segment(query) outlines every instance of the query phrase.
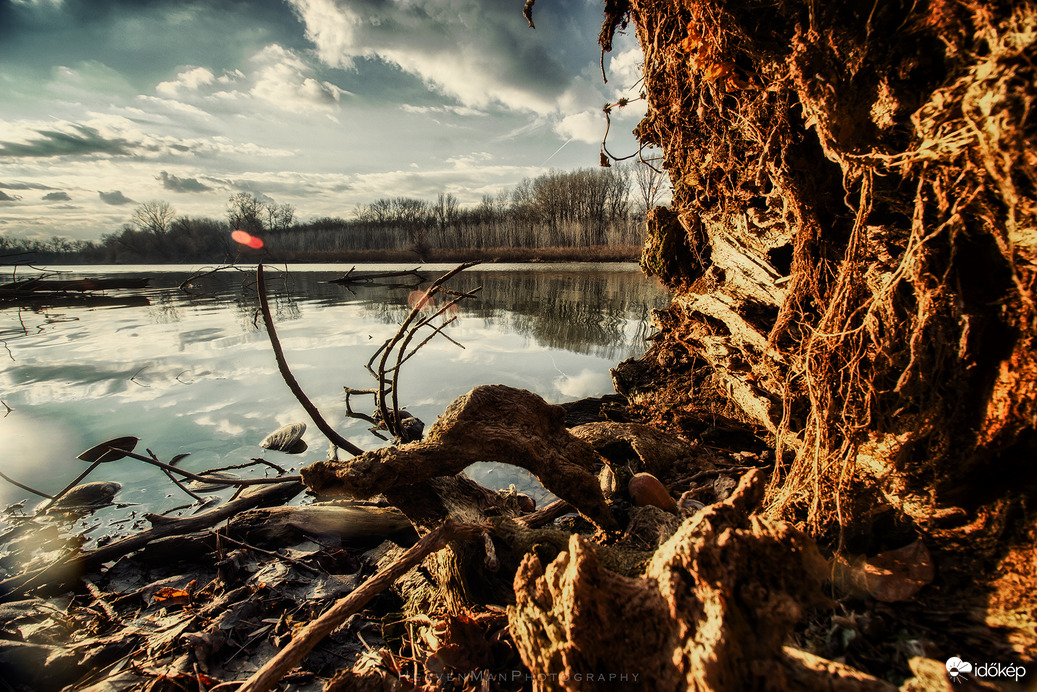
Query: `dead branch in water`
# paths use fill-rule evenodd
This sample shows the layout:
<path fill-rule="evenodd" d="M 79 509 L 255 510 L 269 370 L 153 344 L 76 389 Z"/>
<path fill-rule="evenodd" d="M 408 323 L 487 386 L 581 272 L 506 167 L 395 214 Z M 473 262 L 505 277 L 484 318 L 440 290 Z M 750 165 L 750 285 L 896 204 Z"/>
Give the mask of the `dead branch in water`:
<path fill-rule="evenodd" d="M 321 415 L 317 408 L 309 399 L 289 369 L 276 333 L 267 298 L 263 268 L 261 263 L 257 268 L 257 286 L 262 314 L 280 372 L 287 385 L 317 427 L 332 443 L 354 455 L 362 454 L 363 450 L 344 438 L 331 427 Z"/>
<path fill-rule="evenodd" d="M 199 515 L 177 519 L 167 519 L 154 525 L 151 529 L 114 541 L 103 547 L 75 553 L 70 556 L 64 557 L 39 570 L 0 581 L 0 599 L 10 600 L 32 588 L 45 584 L 52 586 L 60 586 L 101 565 L 142 548 L 152 541 L 167 536 L 205 529 L 240 513 L 246 509 L 262 505 L 284 503 L 302 491 L 302 485 L 297 482 L 289 485 L 282 484 L 248 493 L 219 507 Z M 145 515 L 150 518 L 156 515 Z"/>
<path fill-rule="evenodd" d="M 358 272 L 354 274 L 355 267 L 353 267 L 343 276 L 337 279 L 330 280 L 329 283 L 333 283 L 341 285 L 364 283 L 370 282 L 376 279 L 385 278 L 395 278 L 407 276 L 412 276 L 416 278 L 419 283 L 426 280 L 424 276 L 419 272 L 420 267 L 412 270 L 383 272 Z"/>
<path fill-rule="evenodd" d="M 410 312 L 394 335 L 375 351 L 367 364 L 367 369 L 378 382 L 378 391 L 376 395 L 376 403 L 381 420 L 391 434 L 399 441 L 407 441 L 400 425 L 400 413 L 398 397 L 398 378 L 401 365 L 437 334 L 443 334 L 440 327 L 432 327 L 433 333 L 408 353 L 407 348 L 418 331 L 457 305 L 462 299 L 473 296 L 480 288 L 464 293 L 447 291 L 441 287 L 455 275 L 481 262 L 473 261 L 459 265 L 433 282 L 420 298 L 416 300 Z M 457 296 L 434 313 L 414 323 L 415 319 L 432 304 L 434 296 L 442 291 Z M 392 353 L 398 347 L 394 366 L 387 370 L 387 364 Z M 392 392 L 392 408 L 391 413 L 386 402 L 386 396 Z M 376 371 L 371 365 L 380 357 Z M 455 341 L 446 337 L 453 343 L 464 348 Z"/>

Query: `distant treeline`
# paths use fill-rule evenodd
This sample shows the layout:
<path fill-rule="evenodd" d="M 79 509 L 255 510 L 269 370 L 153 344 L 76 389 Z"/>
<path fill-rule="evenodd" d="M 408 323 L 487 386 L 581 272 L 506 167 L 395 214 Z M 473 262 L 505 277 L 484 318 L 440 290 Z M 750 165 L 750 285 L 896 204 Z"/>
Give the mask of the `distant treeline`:
<path fill-rule="evenodd" d="M 157 200 L 141 204 L 119 232 L 103 235 L 100 241 L 74 241 L 58 237 L 49 241 L 0 239 L 0 253 L 10 265 L 24 253 L 25 261 L 59 263 L 131 263 L 265 261 L 429 261 L 501 256 L 506 259 L 627 259 L 635 257 L 641 244 L 644 213 L 658 198 L 658 186 L 646 188 L 643 171 L 617 165 L 609 168 L 554 172 L 523 181 L 514 190 L 486 196 L 475 207 L 462 207 L 452 194 L 440 193 L 434 202 L 405 197 L 385 198 L 356 208 L 351 219 L 325 217 L 299 223 L 293 206 L 264 201 L 250 193 L 238 193 L 230 198 L 225 219 L 179 217 L 169 203 Z M 231 239 L 234 230 L 242 230 L 264 241 L 262 249 L 252 249 Z"/>

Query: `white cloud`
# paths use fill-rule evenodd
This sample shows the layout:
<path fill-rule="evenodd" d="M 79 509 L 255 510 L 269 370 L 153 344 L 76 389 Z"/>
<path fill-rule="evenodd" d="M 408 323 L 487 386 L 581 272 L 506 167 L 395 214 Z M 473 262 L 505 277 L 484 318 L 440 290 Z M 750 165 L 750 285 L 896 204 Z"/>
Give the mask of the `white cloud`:
<path fill-rule="evenodd" d="M 253 57 L 253 63 L 257 65 L 254 85 L 250 93 L 254 96 L 286 110 L 302 113 L 314 109 L 333 110 L 337 108 L 342 95 L 348 93 L 329 82 L 319 81 L 312 76 L 313 70 L 299 55 L 276 44 L 268 46 Z"/>
<path fill-rule="evenodd" d="M 631 87 L 641 79 L 644 59 L 642 50 L 639 45 L 635 44 L 626 49 L 614 54 L 608 65 L 609 81 L 627 87 Z"/>
<path fill-rule="evenodd" d="M 290 0 L 307 28 L 307 35 L 314 43 L 322 60 L 333 67 L 352 68 L 357 57 L 378 57 L 420 78 L 433 89 L 457 99 L 465 106 L 481 108 L 500 103 L 511 109 L 550 112 L 555 109 L 555 100 L 568 78 L 566 71 L 545 48 L 544 32 L 533 34 L 510 5 L 463 0 L 365 0 L 347 3 L 342 0 Z"/>
<path fill-rule="evenodd" d="M 425 114 L 451 114 L 461 116 L 488 116 L 487 112 L 483 110 L 462 106 L 454 106 L 450 105 L 438 106 L 418 106 L 410 104 L 402 104 L 401 109 L 406 112 Z"/>
<path fill-rule="evenodd" d="M 606 370 L 597 370 L 583 369 L 578 375 L 563 375 L 555 379 L 553 384 L 564 397 L 579 398 L 599 395 L 604 392 L 609 392 L 612 388 L 611 378 Z"/>
<path fill-rule="evenodd" d="M 179 73 L 174 81 L 160 82 L 155 88 L 157 93 L 173 98 L 186 91 L 197 91 L 199 87 L 209 85 L 216 81 L 215 75 L 208 69 L 203 67 L 196 67 Z"/>
<path fill-rule="evenodd" d="M 566 116 L 555 125 L 554 129 L 561 137 L 587 143 L 600 142 L 605 132 L 605 117 L 599 109 L 598 111 L 585 111 Z"/>

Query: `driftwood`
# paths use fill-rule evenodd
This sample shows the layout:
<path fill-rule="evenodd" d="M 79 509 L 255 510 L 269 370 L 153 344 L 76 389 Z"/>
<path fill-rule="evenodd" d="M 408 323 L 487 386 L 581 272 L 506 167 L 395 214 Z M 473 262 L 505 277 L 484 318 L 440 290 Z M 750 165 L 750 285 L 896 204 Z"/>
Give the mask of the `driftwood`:
<path fill-rule="evenodd" d="M 509 624 L 521 657 L 543 689 L 606 689 L 622 682 L 645 690 L 718 690 L 782 688 L 781 672 L 788 661 L 782 649 L 788 634 L 808 606 L 824 603 L 820 587 L 827 567 L 810 538 L 788 525 L 748 515 L 765 490 L 762 471 L 747 473 L 732 497 L 689 518 L 651 560 L 643 578 L 625 578 L 602 567 L 592 545 L 580 536 L 571 536 L 568 549 L 545 567 L 535 555 L 527 555 L 515 578 L 516 605 L 509 609 Z"/>
<path fill-rule="evenodd" d="M 140 278 L 131 277 L 127 278 L 90 279 L 56 280 L 30 279 L 24 281 L 14 282 L 0 285 L 0 289 L 29 292 L 34 291 L 84 291 L 118 289 L 137 289 L 148 288 L 150 278 Z"/>
<path fill-rule="evenodd" d="M 345 275 L 339 278 L 330 280 L 329 283 L 344 285 L 370 282 L 376 279 L 389 278 L 396 278 L 408 276 L 412 277 L 419 282 L 426 281 L 425 277 L 419 272 L 419 268 L 403 271 L 375 272 L 356 272 L 354 267 L 349 270 Z"/>
<path fill-rule="evenodd" d="M 27 303 L 38 305 L 56 305 L 73 304 L 83 306 L 145 306 L 150 305 L 149 299 L 142 295 L 100 295 L 89 293 L 51 291 L 13 290 L 0 288 L 0 302 L 6 302 L 22 304 Z"/>
<path fill-rule="evenodd" d="M 163 537 L 205 529 L 252 507 L 282 503 L 299 494 L 304 488 L 298 482 L 268 486 L 256 491 L 243 493 L 239 497 L 205 513 L 177 519 L 162 517 L 156 519 L 151 529 L 114 541 L 103 547 L 74 553 L 32 573 L 10 578 L 0 582 L 0 599 L 8 600 L 31 589 L 44 584 L 50 587 L 61 586 L 75 580 L 82 574 L 98 568 L 102 564 L 143 548 L 153 541 Z"/>
<path fill-rule="evenodd" d="M 590 445 L 570 434 L 564 426 L 564 410 L 527 391 L 499 385 L 479 386 L 453 402 L 431 428 L 425 441 L 373 450 L 348 461 L 318 462 L 301 470 L 304 482 L 319 495 L 365 498 L 414 485 L 441 476 L 453 476 L 475 461 L 496 461 L 521 467 L 533 473 L 547 489 L 566 501 L 601 529 L 613 529 L 617 527 L 599 487 L 595 472 L 603 462 Z"/>
<path fill-rule="evenodd" d="M 387 507 L 316 505 L 308 505 L 300 507 L 287 506 L 250 509 L 232 517 L 227 528 L 229 534 L 250 542 L 256 541 L 268 545 L 292 546 L 308 536 L 321 536 L 334 538 L 344 542 L 376 539 L 411 530 L 411 524 L 399 510 Z"/>

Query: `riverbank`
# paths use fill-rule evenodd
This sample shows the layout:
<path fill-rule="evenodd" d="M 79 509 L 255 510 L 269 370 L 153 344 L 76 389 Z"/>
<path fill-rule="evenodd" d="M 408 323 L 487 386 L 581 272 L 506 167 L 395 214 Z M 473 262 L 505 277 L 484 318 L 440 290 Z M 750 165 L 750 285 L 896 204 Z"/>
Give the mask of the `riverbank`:
<path fill-rule="evenodd" d="M 637 261 L 641 253 L 641 246 L 607 246 L 599 245 L 580 247 L 554 247 L 534 248 L 512 247 L 447 249 L 430 249 L 420 255 L 412 249 L 386 250 L 327 251 L 304 251 L 280 253 L 277 262 L 304 263 L 407 263 L 416 261 L 426 263 L 499 262 L 517 263 L 534 262 L 626 262 Z M 272 260 L 262 258 L 262 253 L 256 253 L 255 260 L 267 262 Z"/>
<path fill-rule="evenodd" d="M 335 264 L 397 263 L 410 264 L 417 262 L 424 264 L 443 263 L 453 264 L 476 261 L 487 263 L 499 262 L 516 263 L 559 262 L 611 263 L 639 261 L 641 253 L 641 245 L 594 245 L 575 247 L 544 247 L 540 248 L 504 247 L 445 249 L 432 248 L 421 254 L 411 249 L 392 249 L 304 251 L 273 252 L 265 248 L 256 250 L 243 246 L 223 255 L 173 256 L 162 258 L 129 256 L 114 261 L 109 259 L 99 261 L 89 253 L 75 252 L 68 253 L 28 252 L 6 257 L 6 265 L 17 265 L 184 264 L 194 263 L 219 264 L 239 263 L 244 264 L 268 263 Z"/>

